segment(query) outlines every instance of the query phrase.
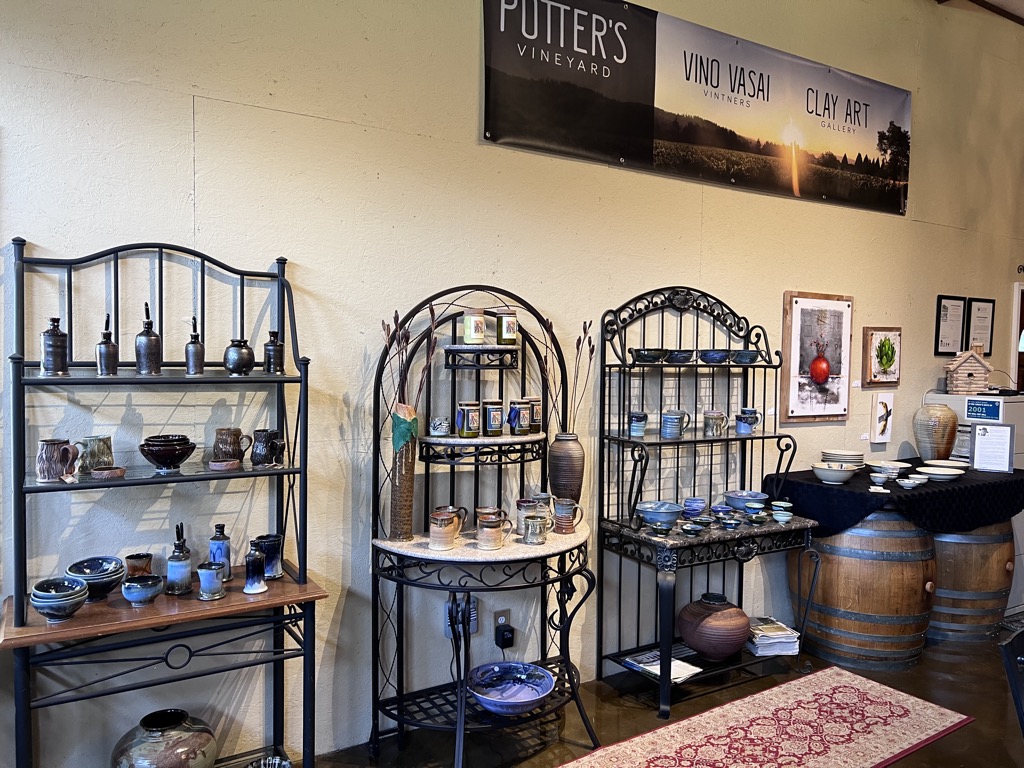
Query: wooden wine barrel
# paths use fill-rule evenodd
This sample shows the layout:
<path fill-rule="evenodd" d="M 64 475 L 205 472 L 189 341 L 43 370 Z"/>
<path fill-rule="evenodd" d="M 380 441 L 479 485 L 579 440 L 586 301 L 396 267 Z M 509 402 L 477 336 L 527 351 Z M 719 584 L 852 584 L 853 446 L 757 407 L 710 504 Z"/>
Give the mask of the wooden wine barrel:
<path fill-rule="evenodd" d="M 805 649 L 821 658 L 846 667 L 882 670 L 904 669 L 916 664 L 924 646 L 934 585 L 935 563 L 932 536 L 895 512 L 881 511 L 870 515 L 854 526 L 834 536 L 815 539 L 812 546 L 820 554 L 821 566 L 816 589 L 808 605 L 808 594 L 813 568 L 793 550 L 789 557 L 789 587 L 798 623 L 805 605 L 810 607 L 803 641 Z"/>
<path fill-rule="evenodd" d="M 927 636 L 931 639 L 965 642 L 984 642 L 994 635 L 1004 614 L 1010 591 L 1015 554 L 1012 523 L 1008 521 L 956 534 L 934 533 L 936 564 L 935 594 Z"/>

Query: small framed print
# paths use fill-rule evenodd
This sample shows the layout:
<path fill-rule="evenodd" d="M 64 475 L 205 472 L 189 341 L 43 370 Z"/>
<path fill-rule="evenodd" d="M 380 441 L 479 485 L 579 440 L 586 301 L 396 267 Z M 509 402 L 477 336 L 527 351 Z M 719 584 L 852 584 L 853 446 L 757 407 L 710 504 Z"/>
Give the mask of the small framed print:
<path fill-rule="evenodd" d="M 971 430 L 970 464 L 972 468 L 983 471 L 1011 473 L 1014 471 L 1013 463 L 1014 451 L 1014 424 L 996 424 L 974 423 Z"/>
<path fill-rule="evenodd" d="M 875 392 L 872 397 L 871 422 L 869 426 L 869 438 L 871 443 L 889 443 L 892 438 L 892 426 L 894 422 L 894 393 L 888 392 Z"/>
<path fill-rule="evenodd" d="M 898 386 L 900 378 L 901 344 L 901 327 L 863 327 L 862 365 L 862 387 Z"/>
<path fill-rule="evenodd" d="M 934 356 L 955 356 L 963 349 L 964 323 L 966 308 L 966 297 L 956 296 L 939 295 L 937 298 L 936 311 L 934 348 L 933 352 Z"/>
<path fill-rule="evenodd" d="M 977 344 L 982 345 L 984 357 L 991 356 L 993 336 L 995 301 L 990 299 L 974 298 L 968 298 L 966 306 L 966 343 L 963 349 L 971 349 Z"/>

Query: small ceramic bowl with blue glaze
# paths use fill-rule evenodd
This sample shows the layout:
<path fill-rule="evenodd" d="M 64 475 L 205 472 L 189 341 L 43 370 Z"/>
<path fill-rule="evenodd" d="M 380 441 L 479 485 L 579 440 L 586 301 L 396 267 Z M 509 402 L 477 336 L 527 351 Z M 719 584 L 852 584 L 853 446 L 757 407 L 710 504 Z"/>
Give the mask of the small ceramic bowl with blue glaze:
<path fill-rule="evenodd" d="M 162 577 L 158 575 L 141 575 L 128 577 L 121 583 L 121 591 L 126 600 L 130 602 L 133 607 L 141 607 L 151 604 L 163 591 L 164 586 Z"/>
<path fill-rule="evenodd" d="M 726 362 L 729 358 L 729 351 L 721 349 L 711 349 L 707 350 L 702 350 L 699 355 L 701 362 L 708 364 L 720 364 Z"/>

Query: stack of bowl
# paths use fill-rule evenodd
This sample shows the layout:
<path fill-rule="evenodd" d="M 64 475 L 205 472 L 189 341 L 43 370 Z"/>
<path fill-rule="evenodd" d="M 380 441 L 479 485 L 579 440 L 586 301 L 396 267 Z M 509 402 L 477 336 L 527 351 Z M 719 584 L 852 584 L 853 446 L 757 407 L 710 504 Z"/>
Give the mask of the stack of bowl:
<path fill-rule="evenodd" d="M 895 480 L 899 475 L 904 473 L 911 468 L 910 464 L 905 462 L 880 460 L 867 463 L 875 473 L 882 473 L 887 475 L 889 479 Z"/>
<path fill-rule="evenodd" d="M 107 595 L 119 586 L 125 575 L 126 569 L 123 561 L 116 557 L 110 556 L 98 556 L 77 561 L 68 566 L 65 573 L 69 577 L 81 579 L 85 582 L 88 588 L 87 602 L 94 602 L 106 599 Z"/>
<path fill-rule="evenodd" d="M 190 457 L 197 445 L 186 435 L 178 434 L 167 434 L 148 437 L 139 445 L 139 449 L 143 456 L 156 467 L 159 474 L 171 474 L 179 472 L 181 464 Z"/>
<path fill-rule="evenodd" d="M 706 508 L 706 500 L 702 497 L 686 497 L 683 503 L 683 516 L 688 519 L 700 515 Z"/>
<path fill-rule="evenodd" d="M 65 576 L 40 580 L 34 585 L 30 598 L 30 603 L 36 611 L 45 618 L 48 623 L 59 623 L 70 619 L 86 601 L 88 594 L 88 586 L 82 579 Z"/>

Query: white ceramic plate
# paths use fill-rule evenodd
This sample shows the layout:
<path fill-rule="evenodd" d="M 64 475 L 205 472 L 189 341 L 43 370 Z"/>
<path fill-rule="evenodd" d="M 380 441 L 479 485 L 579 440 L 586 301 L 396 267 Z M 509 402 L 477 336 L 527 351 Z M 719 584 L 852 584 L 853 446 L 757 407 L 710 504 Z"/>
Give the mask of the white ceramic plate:
<path fill-rule="evenodd" d="M 946 467 L 925 466 L 918 469 L 918 473 L 926 475 L 931 480 L 938 482 L 952 481 L 964 474 L 964 470 Z"/>
<path fill-rule="evenodd" d="M 856 457 L 863 457 L 863 451 L 859 451 L 843 449 L 822 449 L 822 455 L 827 454 L 839 456 Z"/>
<path fill-rule="evenodd" d="M 961 461 L 953 460 L 931 459 L 933 460 L 925 460 L 924 464 L 931 466 L 965 470 L 969 468 L 969 463 Z"/>

